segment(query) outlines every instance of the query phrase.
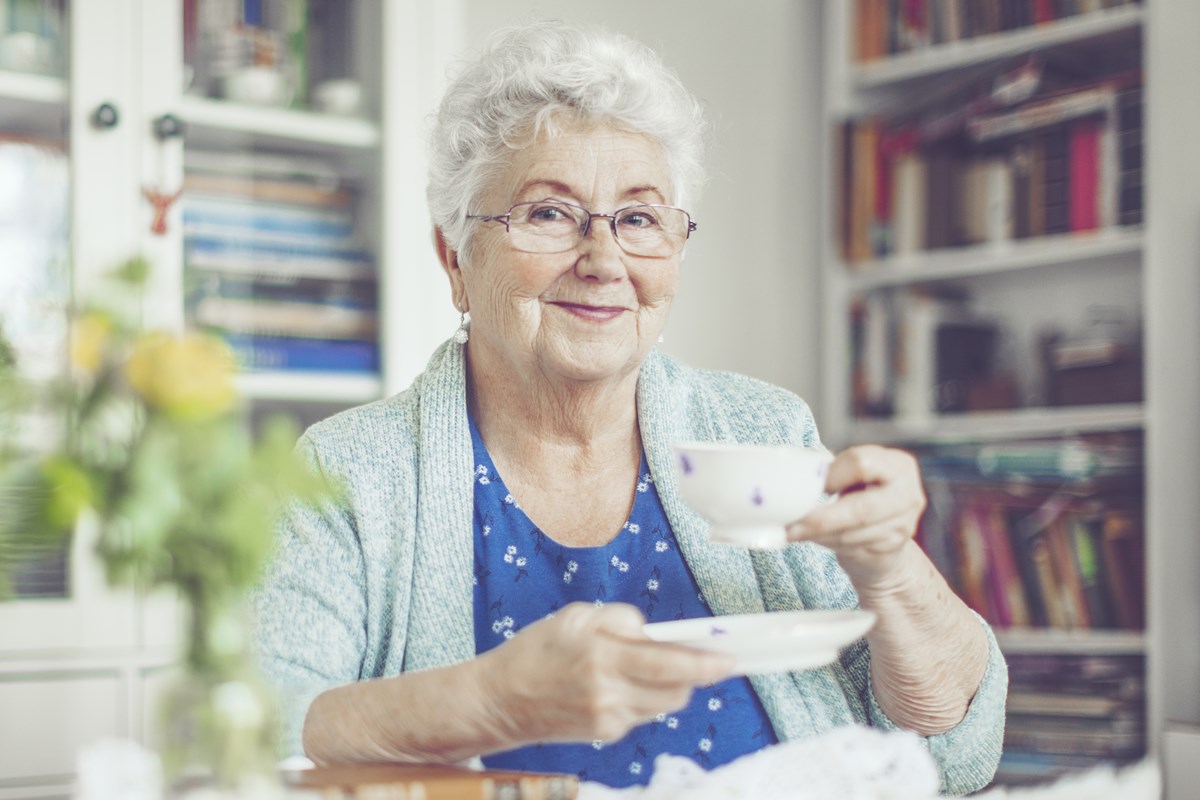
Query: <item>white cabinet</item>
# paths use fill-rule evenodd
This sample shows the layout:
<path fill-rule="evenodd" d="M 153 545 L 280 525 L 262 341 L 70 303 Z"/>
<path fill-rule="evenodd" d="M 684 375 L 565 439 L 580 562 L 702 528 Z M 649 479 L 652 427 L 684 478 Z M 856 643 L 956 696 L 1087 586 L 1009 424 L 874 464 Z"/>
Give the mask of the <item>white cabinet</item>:
<path fill-rule="evenodd" d="M 57 294 L 30 299 L 62 311 L 69 293 L 84 301 L 99 290 L 101 275 L 136 254 L 147 256 L 155 270 L 141 309 L 146 326 L 178 329 L 189 323 L 186 307 L 187 246 L 181 201 L 169 207 L 163 234 L 152 231 L 155 213 L 145 190 L 174 194 L 183 184 L 188 153 L 207 152 L 232 162 L 285 157 L 295 163 L 320 162 L 355 178 L 354 232 L 378 279 L 379 367 L 365 371 L 261 370 L 241 375 L 240 388 L 252 415 L 289 410 L 305 421 L 400 390 L 422 369 L 430 351 L 458 325 L 435 254 L 424 196 L 426 123 L 443 86 L 445 66 L 460 46 L 460 4 L 373 0 L 266 3 L 335 16 L 343 31 L 340 67 L 362 92 L 360 100 L 342 98 L 350 113 L 322 113 L 302 108 L 245 104 L 185 90 L 196 57 L 184 40 L 199 13 L 258 13 L 264 4 L 209 0 L 70 0 L 9 3 L 0 18 L 0 149 L 18 138 L 51 144 L 69 175 L 69 282 Z M 0 602 L 0 798 L 69 795 L 76 749 L 102 735 L 148 739 L 153 695 L 176 658 L 178 611 L 172 603 L 106 587 L 84 527 L 72 544 L 65 568 L 65 590 Z M 34 54 L 60 23 L 63 68 L 23 61 L 24 47 Z M 12 259 L 15 239 L 0 244 L 9 261 L 0 267 L 34 273 L 54 265 Z M 182 123 L 182 136 L 163 135 L 163 119 Z M 30 24 L 38 7 L 55 13 Z"/>

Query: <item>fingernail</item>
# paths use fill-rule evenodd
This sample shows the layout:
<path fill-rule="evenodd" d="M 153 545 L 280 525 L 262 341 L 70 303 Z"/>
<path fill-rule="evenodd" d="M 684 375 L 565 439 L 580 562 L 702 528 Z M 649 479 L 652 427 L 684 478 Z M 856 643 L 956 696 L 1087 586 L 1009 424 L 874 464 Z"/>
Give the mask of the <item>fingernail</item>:
<path fill-rule="evenodd" d="M 787 531 L 789 538 L 794 539 L 806 539 L 810 532 L 808 527 L 803 523 L 796 522 L 788 526 Z"/>

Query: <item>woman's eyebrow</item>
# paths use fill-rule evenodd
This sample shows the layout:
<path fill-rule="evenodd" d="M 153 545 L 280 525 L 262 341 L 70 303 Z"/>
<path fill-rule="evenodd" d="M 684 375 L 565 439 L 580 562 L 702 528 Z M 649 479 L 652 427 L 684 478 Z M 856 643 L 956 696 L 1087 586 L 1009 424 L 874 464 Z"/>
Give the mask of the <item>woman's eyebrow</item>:
<path fill-rule="evenodd" d="M 552 193 L 566 195 L 575 198 L 579 197 L 570 185 L 559 180 L 539 178 L 535 178 L 526 181 L 518 190 L 517 197 L 522 196 L 532 188 L 541 186 L 550 189 Z"/>

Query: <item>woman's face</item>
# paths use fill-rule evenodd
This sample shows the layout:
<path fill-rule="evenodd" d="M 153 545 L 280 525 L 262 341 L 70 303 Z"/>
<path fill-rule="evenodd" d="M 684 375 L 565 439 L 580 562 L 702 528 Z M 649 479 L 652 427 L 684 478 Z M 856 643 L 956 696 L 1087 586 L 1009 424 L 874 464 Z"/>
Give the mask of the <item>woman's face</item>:
<path fill-rule="evenodd" d="M 572 250 L 551 255 L 515 251 L 502 224 L 489 222 L 476 231 L 469 262 L 448 267 L 456 298 L 471 311 L 469 350 L 475 366 L 524 372 L 535 370 L 548 379 L 589 382 L 622 377 L 635 372 L 663 329 L 676 290 L 681 254 L 665 258 L 634 257 L 621 250 L 606 219 L 595 219 L 587 236 Z M 475 213 L 502 214 L 516 202 L 554 198 L 604 214 L 637 203 L 670 204 L 673 196 L 661 147 L 647 137 L 604 127 L 564 127 L 552 138 L 544 137 L 514 154 L 483 196 Z"/>

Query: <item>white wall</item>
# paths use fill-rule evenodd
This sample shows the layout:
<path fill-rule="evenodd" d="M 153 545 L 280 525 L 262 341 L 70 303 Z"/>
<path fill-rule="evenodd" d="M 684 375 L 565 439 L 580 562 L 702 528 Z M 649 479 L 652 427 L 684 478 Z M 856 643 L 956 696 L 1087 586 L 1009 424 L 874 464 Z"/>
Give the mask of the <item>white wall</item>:
<path fill-rule="evenodd" d="M 621 0 L 512 0 L 466 0 L 465 16 L 467 53 L 475 53 L 490 30 L 537 15 L 598 24 L 629 34 L 653 47 L 706 104 L 716 127 L 709 159 L 711 180 L 700 202 L 690 210 L 701 226 L 689 248 L 680 291 L 662 348 L 696 366 L 735 370 L 785 386 L 817 403 L 818 272 L 819 134 L 820 3 L 783 0 L 747 0 L 720 2 Z"/>

